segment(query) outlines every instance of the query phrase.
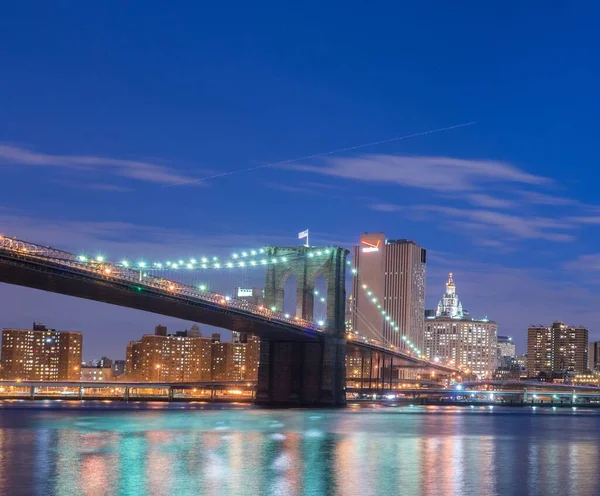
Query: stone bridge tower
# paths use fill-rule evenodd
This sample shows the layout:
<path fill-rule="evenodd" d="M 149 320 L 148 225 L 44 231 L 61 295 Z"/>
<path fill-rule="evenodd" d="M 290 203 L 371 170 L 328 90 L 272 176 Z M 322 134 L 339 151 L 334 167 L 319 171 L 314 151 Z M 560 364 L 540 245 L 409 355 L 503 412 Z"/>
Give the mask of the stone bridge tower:
<path fill-rule="evenodd" d="M 321 405 L 326 406 L 345 405 L 345 355 L 346 351 L 345 330 L 345 281 L 347 250 L 342 248 L 284 247 L 266 247 L 265 256 L 278 259 L 285 258 L 285 263 L 268 265 L 265 287 L 265 306 L 269 308 L 275 307 L 278 311 L 283 311 L 285 282 L 292 275 L 296 276 L 297 286 L 296 317 L 313 321 L 315 281 L 322 275 L 327 283 L 325 332 L 308 341 L 261 341 L 261 350 L 258 385 L 256 400 L 258 404 L 281 405 Z"/>

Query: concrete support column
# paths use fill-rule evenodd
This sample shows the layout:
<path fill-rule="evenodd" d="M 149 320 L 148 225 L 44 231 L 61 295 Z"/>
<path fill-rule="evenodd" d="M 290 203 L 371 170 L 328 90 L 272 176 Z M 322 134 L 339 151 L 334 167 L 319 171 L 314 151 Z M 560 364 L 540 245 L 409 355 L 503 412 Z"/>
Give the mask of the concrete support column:
<path fill-rule="evenodd" d="M 30 386 L 29 397 L 29 399 L 34 400 L 35 398 L 35 386 Z"/>

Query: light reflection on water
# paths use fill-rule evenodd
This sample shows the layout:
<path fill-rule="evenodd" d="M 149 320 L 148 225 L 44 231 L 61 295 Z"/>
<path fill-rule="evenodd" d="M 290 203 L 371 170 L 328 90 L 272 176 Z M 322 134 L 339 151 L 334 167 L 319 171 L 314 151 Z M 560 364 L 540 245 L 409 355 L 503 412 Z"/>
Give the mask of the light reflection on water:
<path fill-rule="evenodd" d="M 600 412 L 580 410 L 504 409 L 465 409 L 453 407 L 368 407 L 339 410 L 265 410 L 246 407 L 199 405 L 68 403 L 21 403 L 0 403 L 0 494 L 19 495 L 201 495 L 374 495 L 378 494 L 457 495 L 531 494 L 536 495 L 600 495 Z"/>

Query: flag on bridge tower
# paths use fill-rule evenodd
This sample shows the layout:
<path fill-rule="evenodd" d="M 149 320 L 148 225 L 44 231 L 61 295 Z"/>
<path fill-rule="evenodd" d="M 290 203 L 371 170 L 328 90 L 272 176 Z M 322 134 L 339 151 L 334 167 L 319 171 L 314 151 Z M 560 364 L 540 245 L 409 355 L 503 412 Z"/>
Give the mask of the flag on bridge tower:
<path fill-rule="evenodd" d="M 306 247 L 310 246 L 309 245 L 309 230 L 307 229 L 303 231 L 298 233 L 298 239 L 306 239 L 305 244 Z"/>

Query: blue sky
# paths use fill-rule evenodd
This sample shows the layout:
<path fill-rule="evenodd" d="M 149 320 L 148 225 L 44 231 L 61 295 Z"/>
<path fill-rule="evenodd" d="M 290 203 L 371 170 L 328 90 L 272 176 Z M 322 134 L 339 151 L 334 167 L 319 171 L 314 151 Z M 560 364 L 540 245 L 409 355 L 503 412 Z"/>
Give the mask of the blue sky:
<path fill-rule="evenodd" d="M 500 323 L 500 332 L 512 335 L 523 352 L 527 325 L 559 320 L 589 326 L 592 338 L 600 339 L 597 296 L 600 280 L 600 207 L 596 200 L 599 75 L 597 26 L 600 10 L 595 2 L 535 2 L 528 5 L 430 2 L 401 6 L 390 3 L 303 3 L 295 7 L 278 3 L 164 6 L 151 1 L 96 5 L 65 1 L 60 8 L 43 2 L 12 2 L 0 7 L 0 232 L 77 251 L 102 251 L 113 257 L 164 257 L 228 251 L 267 243 L 294 244 L 297 232 L 309 227 L 313 243 L 351 246 L 363 231 L 385 231 L 390 237 L 414 239 L 429 250 L 428 307 L 438 302 L 448 271 L 453 271 L 462 303 L 476 316 L 487 315 Z M 125 343 L 163 321 L 175 331 L 187 323 L 93 303 L 1 285 L 2 326 L 28 326 L 35 318 L 55 327 L 84 329 L 84 355 L 124 356 Z M 360 149 L 176 186 L 171 184 L 475 121 L 474 125 Z"/>

